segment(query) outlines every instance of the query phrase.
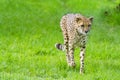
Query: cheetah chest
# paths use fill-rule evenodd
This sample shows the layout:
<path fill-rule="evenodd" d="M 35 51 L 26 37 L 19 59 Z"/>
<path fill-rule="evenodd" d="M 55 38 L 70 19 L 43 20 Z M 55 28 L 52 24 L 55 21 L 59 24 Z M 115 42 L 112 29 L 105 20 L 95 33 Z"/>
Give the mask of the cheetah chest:
<path fill-rule="evenodd" d="M 81 47 L 85 46 L 86 42 L 86 38 L 88 38 L 84 35 L 76 35 L 74 41 L 74 46 L 77 47 Z"/>

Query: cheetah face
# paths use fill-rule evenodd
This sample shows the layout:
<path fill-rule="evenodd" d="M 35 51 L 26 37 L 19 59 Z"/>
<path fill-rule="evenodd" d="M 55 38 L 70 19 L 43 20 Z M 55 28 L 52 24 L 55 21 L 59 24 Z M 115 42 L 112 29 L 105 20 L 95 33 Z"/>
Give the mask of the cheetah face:
<path fill-rule="evenodd" d="M 76 29 L 79 34 L 81 34 L 86 35 L 90 30 L 93 19 L 91 16 L 91 18 L 79 17 L 77 18 L 76 19 Z"/>

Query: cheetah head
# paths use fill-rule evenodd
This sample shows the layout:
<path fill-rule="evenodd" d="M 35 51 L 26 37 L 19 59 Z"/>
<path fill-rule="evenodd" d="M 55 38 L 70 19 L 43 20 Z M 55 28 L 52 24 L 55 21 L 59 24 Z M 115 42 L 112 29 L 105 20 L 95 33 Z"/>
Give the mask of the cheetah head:
<path fill-rule="evenodd" d="M 83 16 L 77 16 L 75 20 L 76 25 L 76 29 L 79 34 L 81 34 L 86 35 L 90 30 L 93 19 L 93 17 L 87 18 Z"/>

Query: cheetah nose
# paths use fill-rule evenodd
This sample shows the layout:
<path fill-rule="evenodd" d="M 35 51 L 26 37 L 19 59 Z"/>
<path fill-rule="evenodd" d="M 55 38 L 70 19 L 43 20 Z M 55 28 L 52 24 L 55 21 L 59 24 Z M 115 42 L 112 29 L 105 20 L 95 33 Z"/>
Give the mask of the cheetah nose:
<path fill-rule="evenodd" d="M 88 33 L 88 31 L 85 31 L 85 33 Z"/>

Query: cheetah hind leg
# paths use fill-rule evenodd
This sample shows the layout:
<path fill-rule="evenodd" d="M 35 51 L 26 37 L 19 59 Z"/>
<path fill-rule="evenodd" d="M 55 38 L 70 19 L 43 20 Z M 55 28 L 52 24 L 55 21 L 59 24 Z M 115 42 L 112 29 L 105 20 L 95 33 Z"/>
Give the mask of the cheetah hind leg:
<path fill-rule="evenodd" d="M 69 52 L 68 47 L 69 46 L 58 43 L 56 43 L 55 46 L 58 50 L 61 50 L 66 52 L 66 57 L 68 65 L 69 66 L 71 66 L 70 57 L 71 56 L 67 53 L 69 53 L 68 50 Z"/>

